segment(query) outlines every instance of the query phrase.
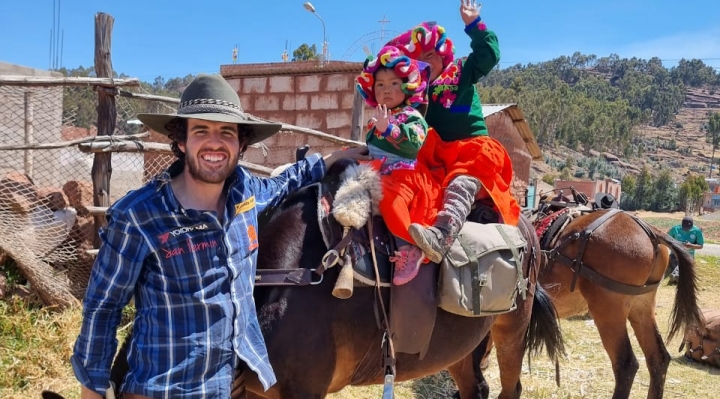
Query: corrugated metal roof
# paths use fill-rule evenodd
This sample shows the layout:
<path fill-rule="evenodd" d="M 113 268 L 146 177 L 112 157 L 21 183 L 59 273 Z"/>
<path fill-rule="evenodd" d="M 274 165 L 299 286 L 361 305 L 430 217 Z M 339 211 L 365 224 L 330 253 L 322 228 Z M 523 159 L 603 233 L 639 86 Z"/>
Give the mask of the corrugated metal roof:
<path fill-rule="evenodd" d="M 525 118 L 523 113 L 517 105 L 518 104 L 482 104 L 484 118 L 486 118 L 491 115 L 502 112 L 508 113 L 519 132 L 525 143 L 529 153 L 533 160 L 543 160 L 542 152 L 530 127 Z"/>

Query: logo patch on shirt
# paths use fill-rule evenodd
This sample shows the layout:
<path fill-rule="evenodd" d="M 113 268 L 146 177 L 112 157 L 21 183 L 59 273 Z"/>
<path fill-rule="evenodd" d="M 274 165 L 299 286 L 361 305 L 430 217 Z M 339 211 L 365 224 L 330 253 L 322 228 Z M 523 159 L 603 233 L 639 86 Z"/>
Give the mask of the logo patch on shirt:
<path fill-rule="evenodd" d="M 257 248 L 258 246 L 258 242 L 257 233 L 255 228 L 252 224 L 247 227 L 247 233 L 249 244 L 248 250 L 251 251 Z"/>
<path fill-rule="evenodd" d="M 191 226 L 185 226 L 174 229 L 162 234 L 158 235 L 162 245 L 163 244 L 167 243 L 170 237 L 176 237 L 182 234 L 188 233 L 194 231 L 209 230 L 209 226 L 206 222 L 202 222 Z"/>
<path fill-rule="evenodd" d="M 255 198 L 256 197 L 252 196 L 251 197 L 241 203 L 235 205 L 235 215 L 237 215 L 241 213 L 246 212 L 254 208 L 255 206 Z"/>

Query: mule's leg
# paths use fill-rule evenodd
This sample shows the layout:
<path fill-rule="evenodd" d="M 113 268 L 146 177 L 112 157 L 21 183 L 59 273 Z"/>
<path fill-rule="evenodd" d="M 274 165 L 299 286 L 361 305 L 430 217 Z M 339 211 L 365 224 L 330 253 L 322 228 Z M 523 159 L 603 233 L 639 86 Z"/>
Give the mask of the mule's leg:
<path fill-rule="evenodd" d="M 670 363 L 671 357 L 666 348 L 658 329 L 655 317 L 655 299 L 656 291 L 637 297 L 631 308 L 629 316 L 629 320 L 645 357 L 650 377 L 650 383 L 647 398 L 652 399 L 659 399 L 663 397 L 666 374 Z"/>
<path fill-rule="evenodd" d="M 482 373 L 480 366 L 482 356 L 485 352 L 485 345 L 489 342 L 485 338 L 478 348 L 469 354 L 460 361 L 448 367 L 449 372 L 458 387 L 458 392 L 453 396 L 457 399 L 485 399 L 489 398 L 489 386 Z"/>
<path fill-rule="evenodd" d="M 631 388 L 639 366 L 630 342 L 626 325 L 632 298 L 622 295 L 609 292 L 602 288 L 587 283 L 580 286 L 582 294 L 586 299 L 592 316 L 601 338 L 604 347 L 611 360 L 615 379 L 615 387 L 612 399 L 625 399 L 629 397 Z"/>
<path fill-rule="evenodd" d="M 493 325 L 491 331 L 493 341 L 494 341 L 501 382 L 501 392 L 497 399 L 515 399 L 519 398 L 522 392 L 522 385 L 520 381 L 520 377 L 524 355 L 525 338 L 525 334 L 529 320 L 520 312 L 515 311 L 498 316 L 497 320 Z M 531 304 L 532 300 L 528 297 L 526 306 Z"/>

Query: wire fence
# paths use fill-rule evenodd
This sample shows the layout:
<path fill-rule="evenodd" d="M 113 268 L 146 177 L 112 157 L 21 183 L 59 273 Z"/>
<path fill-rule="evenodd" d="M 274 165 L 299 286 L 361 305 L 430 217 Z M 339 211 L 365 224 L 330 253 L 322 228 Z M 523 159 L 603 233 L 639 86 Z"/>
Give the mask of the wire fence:
<path fill-rule="evenodd" d="M 97 129 L 87 123 L 87 119 L 98 115 L 79 115 L 80 107 L 62 103 L 70 97 L 77 101 L 76 89 L 88 91 L 90 100 L 98 101 L 91 88 L 62 86 L 48 87 L 5 85 L 0 84 L 0 232 L 0 253 L 11 258 L 45 303 L 56 304 L 68 301 L 70 297 L 80 299 L 84 294 L 94 257 L 91 251 L 95 234 L 94 219 L 91 211 L 93 207 L 93 185 L 91 172 L 94 153 L 80 151 L 78 144 L 98 142 Z M 111 155 L 110 203 L 143 184 L 170 164 L 175 157 L 159 153 L 136 153 L 118 152 Z M 137 102 L 116 95 L 117 123 L 113 138 L 133 139 L 131 143 L 147 143 L 157 139 L 139 134 L 141 128 L 136 122 L 137 112 L 145 112 L 149 108 L 156 112 L 172 112 L 175 108 L 159 101 L 151 102 L 138 111 Z M 114 140 L 106 140 L 109 149 Z"/>
<path fill-rule="evenodd" d="M 95 222 L 98 215 L 103 215 L 106 208 L 94 206 L 95 199 L 100 193 L 94 194 L 93 167 L 96 152 L 111 152 L 111 176 L 106 204 L 111 204 L 131 190 L 138 188 L 168 167 L 175 158 L 169 150 L 169 141 L 165 136 L 144 130 L 136 115 L 143 112 L 171 113 L 176 110 L 177 99 L 152 95 L 138 85 L 131 91 L 116 88 L 114 83 L 90 83 L 79 85 L 77 81 L 47 86 L 19 82 L 15 80 L 0 82 L 0 273 L 5 259 L 11 259 L 46 305 L 67 306 L 84 296 L 94 258 L 97 233 Z M 293 161 L 296 146 L 304 143 L 326 151 L 363 144 L 310 129 L 284 124 L 281 132 L 272 139 L 253 145 L 248 152 L 253 163 L 240 160 L 241 165 L 258 175 L 270 175 L 273 168 Z M 112 91 L 115 101 L 116 123 L 113 135 L 99 135 L 95 126 L 98 122 L 98 91 Z"/>

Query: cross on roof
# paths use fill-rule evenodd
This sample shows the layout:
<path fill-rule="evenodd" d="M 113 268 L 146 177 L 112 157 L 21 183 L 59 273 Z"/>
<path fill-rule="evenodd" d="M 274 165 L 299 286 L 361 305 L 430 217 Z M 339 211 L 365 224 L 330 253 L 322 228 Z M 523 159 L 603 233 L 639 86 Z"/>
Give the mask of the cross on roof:
<path fill-rule="evenodd" d="M 378 21 L 381 25 L 380 36 L 380 44 L 381 46 L 385 43 L 383 43 L 384 31 L 384 27 L 386 23 L 390 22 L 391 21 L 387 20 L 385 15 L 384 14 L 382 19 Z"/>

